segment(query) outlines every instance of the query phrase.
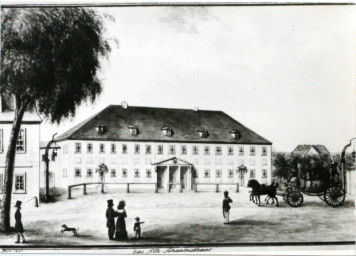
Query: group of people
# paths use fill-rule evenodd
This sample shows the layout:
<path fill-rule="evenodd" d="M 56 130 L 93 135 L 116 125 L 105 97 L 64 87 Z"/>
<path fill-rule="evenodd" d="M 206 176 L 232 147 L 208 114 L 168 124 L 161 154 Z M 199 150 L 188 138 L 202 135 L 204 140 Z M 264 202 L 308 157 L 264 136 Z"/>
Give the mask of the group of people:
<path fill-rule="evenodd" d="M 108 206 L 106 213 L 107 222 L 108 234 L 110 240 L 121 240 L 128 239 L 128 236 L 126 228 L 126 224 L 125 219 L 127 216 L 125 209 L 125 205 L 126 205 L 125 201 L 119 201 L 119 203 L 116 212 L 113 208 L 114 204 L 112 199 L 109 200 L 107 200 Z M 136 238 L 141 238 L 141 224 L 145 223 L 144 222 L 140 222 L 140 218 L 136 217 L 135 219 L 136 221 L 134 225 L 135 237 Z M 116 224 L 115 225 L 115 220 L 116 216 L 117 218 Z"/>

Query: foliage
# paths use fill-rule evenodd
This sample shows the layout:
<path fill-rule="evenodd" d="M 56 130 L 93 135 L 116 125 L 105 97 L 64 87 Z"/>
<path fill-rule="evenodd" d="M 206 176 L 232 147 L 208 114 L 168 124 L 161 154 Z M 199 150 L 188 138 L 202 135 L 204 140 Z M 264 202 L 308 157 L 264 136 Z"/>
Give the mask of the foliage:
<path fill-rule="evenodd" d="M 103 37 L 103 19 L 92 10 L 81 8 L 50 8 L 8 9 L 2 9 L 1 26 L 1 79 L 2 91 L 16 96 L 16 100 L 26 104 L 27 109 L 36 109 L 51 121 L 59 123 L 61 119 L 75 114 L 76 107 L 89 98 L 92 102 L 101 92 L 101 85 L 96 75 L 99 67 L 99 56 L 105 56 L 110 49 L 108 42 Z"/>

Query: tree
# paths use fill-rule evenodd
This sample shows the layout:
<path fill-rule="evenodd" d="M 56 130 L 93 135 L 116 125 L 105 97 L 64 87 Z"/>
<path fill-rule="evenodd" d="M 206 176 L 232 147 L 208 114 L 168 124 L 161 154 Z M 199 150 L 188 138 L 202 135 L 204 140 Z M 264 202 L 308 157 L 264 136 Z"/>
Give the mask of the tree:
<path fill-rule="evenodd" d="M 108 41 L 104 39 L 104 19 L 92 10 L 83 8 L 50 8 L 8 9 L 1 9 L 1 93 L 10 95 L 15 99 L 14 117 L 8 150 L 6 156 L 3 200 L 0 229 L 10 231 L 10 210 L 15 158 L 15 148 L 24 112 L 36 110 L 46 119 L 58 123 L 65 118 L 75 115 L 76 108 L 83 102 L 88 100 L 93 102 L 102 90 L 101 85 L 97 77 L 97 71 L 100 67 L 100 57 L 105 57 L 110 50 Z"/>
<path fill-rule="evenodd" d="M 274 176 L 285 179 L 287 180 L 290 175 L 292 171 L 292 168 L 290 160 L 286 155 L 282 153 L 278 153 L 275 157 L 274 162 L 275 169 L 274 172 Z"/>

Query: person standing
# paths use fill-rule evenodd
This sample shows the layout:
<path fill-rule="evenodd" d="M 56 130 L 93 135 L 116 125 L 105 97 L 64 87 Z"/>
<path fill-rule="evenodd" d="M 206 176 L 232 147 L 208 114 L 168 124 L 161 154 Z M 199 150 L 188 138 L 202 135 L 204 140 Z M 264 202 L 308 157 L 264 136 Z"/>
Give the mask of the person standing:
<path fill-rule="evenodd" d="M 108 200 L 107 199 L 108 207 L 108 208 L 106 212 L 107 224 L 106 223 L 108 230 L 108 235 L 110 240 L 112 240 L 114 239 L 115 227 L 115 217 L 119 216 L 118 215 L 117 213 L 113 208 L 114 204 L 112 199 Z"/>
<path fill-rule="evenodd" d="M 126 228 L 126 224 L 125 219 L 127 216 L 125 209 L 125 200 L 124 202 L 123 200 L 119 202 L 117 213 L 118 217 L 116 224 L 116 228 L 115 237 L 117 240 L 123 239 L 127 239 L 128 237 Z"/>
<path fill-rule="evenodd" d="M 22 216 L 20 211 L 21 207 L 22 201 L 17 201 L 15 206 L 17 209 L 15 213 L 15 232 L 17 232 L 17 241 L 14 243 L 20 243 L 20 237 L 22 237 L 22 243 L 26 243 L 25 238 L 23 234 L 24 230 L 22 222 Z"/>
<path fill-rule="evenodd" d="M 140 222 L 140 218 L 138 217 L 135 218 L 136 221 L 134 225 L 135 237 L 136 238 L 141 238 L 141 224 L 145 223 L 144 222 Z"/>
<path fill-rule="evenodd" d="M 223 211 L 224 223 L 225 224 L 229 223 L 229 216 L 231 207 L 230 204 L 231 203 L 233 202 L 231 198 L 228 195 L 228 191 L 225 191 L 224 193 L 224 197 L 222 207 Z"/>

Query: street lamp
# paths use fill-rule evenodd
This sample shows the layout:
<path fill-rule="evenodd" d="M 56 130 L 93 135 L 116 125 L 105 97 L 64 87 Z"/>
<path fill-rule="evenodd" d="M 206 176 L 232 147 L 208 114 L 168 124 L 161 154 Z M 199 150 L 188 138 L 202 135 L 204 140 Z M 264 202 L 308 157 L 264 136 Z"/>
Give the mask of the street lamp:
<path fill-rule="evenodd" d="M 45 153 L 43 156 L 43 160 L 45 163 L 46 182 L 46 187 L 45 200 L 48 204 L 49 200 L 49 162 L 50 160 L 48 155 L 49 153 L 50 146 L 55 142 L 54 137 L 55 137 L 57 133 L 56 133 L 52 136 L 52 140 L 48 142 L 47 146 L 46 147 Z M 57 155 L 57 151 L 55 148 L 52 153 L 52 161 L 54 161 L 54 160 Z"/>

